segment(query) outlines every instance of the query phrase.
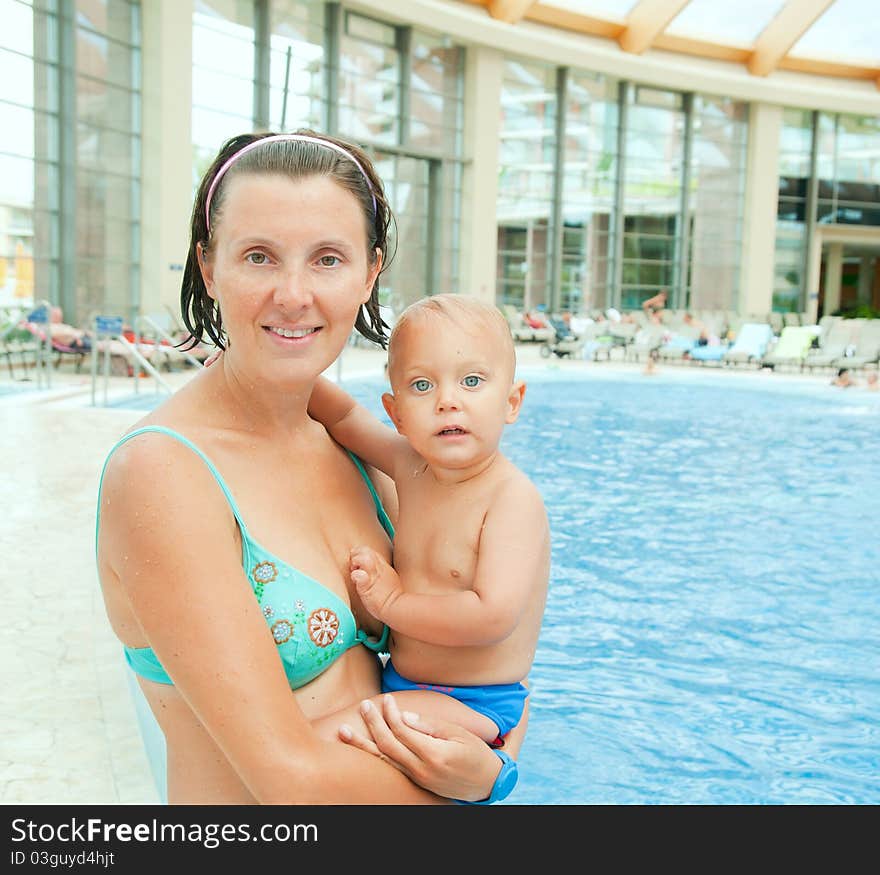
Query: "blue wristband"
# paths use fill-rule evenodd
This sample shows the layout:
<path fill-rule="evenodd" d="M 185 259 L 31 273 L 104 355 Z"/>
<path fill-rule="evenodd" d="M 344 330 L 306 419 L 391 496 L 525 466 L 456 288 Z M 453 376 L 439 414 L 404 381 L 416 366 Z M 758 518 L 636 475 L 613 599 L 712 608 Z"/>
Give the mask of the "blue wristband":
<path fill-rule="evenodd" d="M 489 797 L 483 800 L 472 802 L 460 800 L 454 800 L 457 804 L 468 805 L 488 805 L 506 798 L 516 786 L 518 778 L 518 769 L 517 762 L 501 750 L 492 748 L 492 751 L 502 760 L 502 766 L 495 780 Z"/>

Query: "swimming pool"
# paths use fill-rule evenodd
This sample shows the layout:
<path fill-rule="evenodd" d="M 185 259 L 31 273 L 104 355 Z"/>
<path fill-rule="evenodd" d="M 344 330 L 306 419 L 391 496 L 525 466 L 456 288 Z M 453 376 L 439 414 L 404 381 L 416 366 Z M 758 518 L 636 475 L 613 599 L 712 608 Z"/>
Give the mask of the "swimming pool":
<path fill-rule="evenodd" d="M 509 804 L 878 804 L 880 794 L 880 394 L 757 378 L 618 375 L 575 377 L 552 371 L 522 372 L 529 384 L 521 418 L 504 433 L 504 450 L 540 487 L 549 513 L 553 538 L 553 569 L 545 618 L 533 672 L 530 726 L 521 756 L 521 778 Z M 381 381 L 345 381 L 344 386 L 381 417 Z"/>

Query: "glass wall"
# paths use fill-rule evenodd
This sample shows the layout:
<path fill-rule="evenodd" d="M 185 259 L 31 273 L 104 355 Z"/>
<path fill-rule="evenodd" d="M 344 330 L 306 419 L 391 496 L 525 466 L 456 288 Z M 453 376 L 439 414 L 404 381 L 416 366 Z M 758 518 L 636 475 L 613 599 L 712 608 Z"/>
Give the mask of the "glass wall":
<path fill-rule="evenodd" d="M 140 278 L 141 94 L 140 7 L 124 0 L 101 3 L 76 0 L 76 78 L 75 83 L 76 105 L 76 286 L 73 298 L 81 315 L 93 316 L 100 312 L 118 313 L 132 319 L 139 300 Z"/>
<path fill-rule="evenodd" d="M 776 230 L 774 277 L 772 307 L 778 311 L 801 311 L 804 307 L 804 288 L 806 279 L 807 213 L 808 182 L 811 175 L 813 112 L 786 108 L 783 114 L 779 156 L 779 195 Z"/>
<path fill-rule="evenodd" d="M 555 169 L 557 98 L 556 69 L 509 59 L 505 64 L 502 88 L 497 214 L 498 220 L 498 303 L 514 305 L 525 310 L 549 303 L 551 258 L 550 219 L 553 209 L 553 185 Z"/>
<path fill-rule="evenodd" d="M 98 311 L 132 315 L 139 293 L 141 104 L 140 4 L 123 0 L 92 3 L 81 0 L 56 0 L 36 4 L 22 0 L 3 0 L 0 11 L 0 128 L 4 133 L 0 147 L 0 303 L 11 304 L 47 300 L 62 307 L 65 322 L 86 325 Z"/>
<path fill-rule="evenodd" d="M 18 0 L 0 0 L 0 114 L 0 228 L 0 305 L 20 304 L 28 308 L 35 298 L 59 300 L 59 137 L 58 40 L 49 40 L 49 34 L 58 32 L 58 15 L 33 10 L 31 3 Z"/>
<path fill-rule="evenodd" d="M 880 225 L 880 118 L 859 116 L 831 115 L 820 113 L 818 118 L 817 145 L 818 204 L 817 219 L 820 224 L 841 224 Z"/>
<path fill-rule="evenodd" d="M 232 136 L 254 130 L 255 6 L 253 0 L 195 0 L 192 25 L 192 118 L 193 186 L 194 191 L 223 142 Z"/>
<path fill-rule="evenodd" d="M 562 209 L 563 230 L 560 281 L 560 309 L 576 312 L 611 306 L 611 290 L 614 278 L 613 271 L 615 194 L 618 169 L 618 126 L 619 116 L 617 83 L 597 74 L 571 71 L 566 87 L 565 133 L 563 159 Z"/>
<path fill-rule="evenodd" d="M 697 310 L 735 310 L 738 299 L 742 245 L 742 225 L 746 170 L 748 133 L 748 108 L 746 104 L 725 98 L 696 95 L 693 104 L 692 141 L 688 181 L 688 210 L 690 217 L 687 239 L 689 257 L 685 259 L 690 269 L 683 306 Z"/>
<path fill-rule="evenodd" d="M 502 97 L 499 163 L 497 296 L 499 303 L 582 313 L 614 307 L 628 311 L 665 288 L 673 308 L 734 309 L 738 302 L 747 147 L 747 105 L 727 99 L 673 92 L 615 80 L 585 71 L 539 67 L 508 59 Z"/>
<path fill-rule="evenodd" d="M 323 129 L 327 115 L 326 90 L 325 12 L 322 3 L 306 3 L 295 0 L 274 0 L 271 6 L 270 63 L 270 129 L 274 131 L 289 131 L 301 128 Z"/>
<path fill-rule="evenodd" d="M 637 86 L 628 88 L 628 102 L 625 133 L 624 214 L 620 309 L 640 308 L 641 302 L 666 288 L 670 293 L 670 304 L 674 307 L 684 306 L 677 293 L 679 284 L 678 270 L 683 261 L 676 256 L 682 239 L 681 206 L 684 156 L 685 120 L 681 94 Z"/>
<path fill-rule="evenodd" d="M 880 226 L 880 118 L 786 109 L 784 113 L 780 159 L 773 309 L 781 311 L 802 311 L 806 309 L 806 258 L 815 227 L 823 225 Z M 859 284 L 861 258 L 857 256 L 844 272 L 844 283 Z M 863 297 L 870 296 L 870 290 L 863 290 Z"/>

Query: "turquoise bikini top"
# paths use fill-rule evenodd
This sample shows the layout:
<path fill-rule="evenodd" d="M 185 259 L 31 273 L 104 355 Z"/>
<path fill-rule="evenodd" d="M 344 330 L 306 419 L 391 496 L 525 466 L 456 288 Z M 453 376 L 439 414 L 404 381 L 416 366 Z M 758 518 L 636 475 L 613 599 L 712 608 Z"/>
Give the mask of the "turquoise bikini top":
<path fill-rule="evenodd" d="M 166 434 L 193 450 L 207 465 L 228 501 L 241 533 L 243 566 L 274 639 L 291 688 L 297 689 L 317 677 L 348 649 L 360 643 L 376 653 L 387 650 L 388 626 L 377 641 L 358 627 L 349 606 L 340 597 L 317 581 L 282 561 L 251 538 L 231 493 L 216 468 L 206 455 L 189 440 L 173 430 L 160 426 L 147 426 L 127 434 L 114 445 L 107 457 L 99 484 L 99 502 L 96 523 L 96 551 L 100 508 L 100 491 L 109 458 L 118 447 L 135 436 L 148 432 Z M 174 684 L 150 647 L 138 648 L 124 646 L 126 661 L 138 675 L 157 683 Z M 349 454 L 372 494 L 378 518 L 389 537 L 393 538 L 393 527 L 361 462 L 353 453 Z"/>

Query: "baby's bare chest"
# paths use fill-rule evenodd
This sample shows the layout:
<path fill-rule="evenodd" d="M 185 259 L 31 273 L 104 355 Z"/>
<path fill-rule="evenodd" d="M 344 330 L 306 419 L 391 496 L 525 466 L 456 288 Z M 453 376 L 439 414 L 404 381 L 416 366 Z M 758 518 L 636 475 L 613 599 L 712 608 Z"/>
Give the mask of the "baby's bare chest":
<path fill-rule="evenodd" d="M 486 490 L 452 490 L 423 483 L 415 483 L 403 488 L 398 485 L 400 510 L 394 538 L 394 565 L 401 575 L 414 581 L 430 581 L 431 588 L 436 587 L 442 590 L 471 588 L 476 571 L 481 536 L 490 500 Z"/>

